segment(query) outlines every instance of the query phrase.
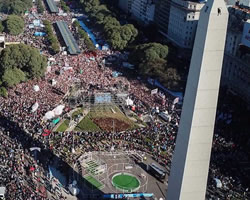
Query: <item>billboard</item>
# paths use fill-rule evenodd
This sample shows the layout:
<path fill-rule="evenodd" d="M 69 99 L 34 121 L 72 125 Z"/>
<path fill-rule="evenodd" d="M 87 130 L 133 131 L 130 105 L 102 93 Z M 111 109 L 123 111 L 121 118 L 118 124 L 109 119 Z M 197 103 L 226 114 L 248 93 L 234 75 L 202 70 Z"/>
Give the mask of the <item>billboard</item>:
<path fill-rule="evenodd" d="M 246 46 L 249 47 L 250 47 L 250 19 L 248 20 L 244 23 L 244 27 L 243 32 L 241 43 Z"/>

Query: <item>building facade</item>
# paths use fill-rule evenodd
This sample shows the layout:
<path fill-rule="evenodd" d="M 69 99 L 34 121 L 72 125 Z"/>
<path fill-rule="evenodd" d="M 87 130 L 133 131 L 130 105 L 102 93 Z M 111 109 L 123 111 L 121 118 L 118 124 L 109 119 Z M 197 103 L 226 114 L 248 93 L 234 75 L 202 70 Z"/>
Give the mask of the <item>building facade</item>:
<path fill-rule="evenodd" d="M 229 90 L 234 93 L 241 97 L 242 99 L 248 103 L 250 103 L 250 8 L 242 8 L 238 6 L 234 6 L 229 8 L 228 7 L 230 15 L 225 48 L 225 52 L 223 66 L 222 76 L 222 80 L 221 84 L 228 87 Z"/>
<path fill-rule="evenodd" d="M 161 34 L 167 37 L 171 41 L 178 46 L 182 48 L 192 49 L 194 41 L 196 30 L 197 25 L 202 7 L 204 6 L 204 1 L 196 1 L 174 0 L 161 0 L 156 3 L 155 18 L 155 22 L 157 25 Z"/>
<path fill-rule="evenodd" d="M 154 18 L 155 8 L 154 0 L 119 0 L 119 7 L 125 12 L 132 15 L 130 16 L 133 18 L 143 25 L 147 25 L 153 22 Z"/>

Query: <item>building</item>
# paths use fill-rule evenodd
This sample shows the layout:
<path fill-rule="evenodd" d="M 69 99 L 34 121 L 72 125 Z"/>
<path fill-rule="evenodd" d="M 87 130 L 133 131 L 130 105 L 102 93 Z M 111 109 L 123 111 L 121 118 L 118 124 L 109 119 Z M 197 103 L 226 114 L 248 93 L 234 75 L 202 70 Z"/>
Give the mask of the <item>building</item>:
<path fill-rule="evenodd" d="M 170 1 L 172 0 L 160 0 L 156 1 L 156 3 L 155 10 L 154 21 L 157 26 L 158 26 L 159 30 L 162 34 L 166 36 L 168 33 L 169 18 L 170 10 Z"/>
<path fill-rule="evenodd" d="M 156 3 L 155 16 L 154 20 L 158 27 L 161 34 L 165 36 L 177 46 L 183 48 L 192 49 L 197 25 L 202 7 L 204 6 L 204 1 L 200 1 L 170 0 L 160 0 Z"/>
<path fill-rule="evenodd" d="M 129 14 L 130 13 L 132 0 L 119 0 L 119 1 L 118 5 L 120 9 L 124 11 L 125 13 Z"/>
<path fill-rule="evenodd" d="M 177 136 L 175 149 L 168 181 L 167 196 L 166 200 L 204 200 L 205 198 L 210 159 L 217 106 L 218 97 L 225 44 L 228 19 L 228 12 L 224 0 L 209 0 L 201 12 L 200 18 L 198 23 L 192 55 L 190 67 L 183 104 L 181 118 Z"/>
<path fill-rule="evenodd" d="M 153 22 L 154 18 L 155 7 L 154 0 L 119 0 L 119 7 L 124 11 L 129 14 L 131 14 L 132 19 L 133 18 L 143 25 L 147 25 Z"/>
<path fill-rule="evenodd" d="M 222 85 L 227 86 L 230 91 L 239 96 L 248 103 L 250 103 L 250 8 L 243 7 L 239 6 L 228 7 L 230 15 L 228 27 L 226 43 L 225 48 L 225 53 L 223 65 L 222 78 Z"/>
<path fill-rule="evenodd" d="M 250 0 L 239 0 L 238 3 L 239 1 L 239 5 L 244 5 L 242 6 L 250 7 Z"/>

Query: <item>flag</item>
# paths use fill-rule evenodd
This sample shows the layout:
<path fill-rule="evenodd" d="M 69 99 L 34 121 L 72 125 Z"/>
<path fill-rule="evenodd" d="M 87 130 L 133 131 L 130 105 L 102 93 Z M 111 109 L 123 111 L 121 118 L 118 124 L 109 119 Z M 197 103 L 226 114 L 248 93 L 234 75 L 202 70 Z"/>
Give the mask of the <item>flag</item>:
<path fill-rule="evenodd" d="M 176 97 L 173 102 L 173 104 L 175 104 L 179 102 L 179 97 Z"/>

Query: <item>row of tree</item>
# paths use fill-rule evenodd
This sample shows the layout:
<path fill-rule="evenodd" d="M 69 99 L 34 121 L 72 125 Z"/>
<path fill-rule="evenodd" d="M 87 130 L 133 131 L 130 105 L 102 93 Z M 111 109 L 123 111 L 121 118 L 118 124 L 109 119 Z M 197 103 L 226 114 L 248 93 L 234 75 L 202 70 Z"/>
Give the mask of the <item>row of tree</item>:
<path fill-rule="evenodd" d="M 1 0 L 0 3 L 0 12 L 6 13 L 7 14 L 11 14 L 22 15 L 32 7 L 32 0 Z"/>
<path fill-rule="evenodd" d="M 24 28 L 25 23 L 24 22 L 23 18 L 16 15 L 9 15 L 6 20 L 2 21 L 0 21 L 0 32 L 6 31 L 5 32 L 10 34 L 13 35 L 18 35 L 22 33 Z"/>
<path fill-rule="evenodd" d="M 39 14 L 42 14 L 44 11 L 44 7 L 42 3 L 42 0 L 37 0 L 36 4 L 37 6 L 37 10 Z"/>
<path fill-rule="evenodd" d="M 150 43 L 138 45 L 135 45 L 135 41 L 138 34 L 137 30 L 132 24 L 128 24 L 121 26 L 119 21 L 115 18 L 112 12 L 108 9 L 106 5 L 100 3 L 100 0 L 78 0 L 82 5 L 84 10 L 90 18 L 91 22 L 95 23 L 95 27 L 100 28 L 104 33 L 107 40 L 113 49 L 120 50 L 127 49 L 131 51 L 130 54 L 129 61 L 137 67 L 139 74 L 143 76 L 155 78 L 161 82 L 165 86 L 171 89 L 178 89 L 180 81 L 180 76 L 178 71 L 173 63 L 167 62 L 169 57 L 169 51 L 168 46 L 157 43 Z"/>
<path fill-rule="evenodd" d="M 57 53 L 60 51 L 60 47 L 59 42 L 53 31 L 53 29 L 52 25 L 48 20 L 44 20 L 43 23 L 45 26 L 46 37 L 50 45 L 50 47 L 52 51 L 52 53 L 56 54 Z"/>
<path fill-rule="evenodd" d="M 64 0 L 60 0 L 60 6 L 64 12 L 69 12 L 70 10 L 70 9 L 66 4 Z"/>
<path fill-rule="evenodd" d="M 96 49 L 93 43 L 86 32 L 82 29 L 78 21 L 76 19 L 73 24 L 74 27 L 76 28 L 80 39 L 83 40 L 86 46 L 89 51 L 94 51 Z"/>
<path fill-rule="evenodd" d="M 47 65 L 45 57 L 41 55 L 38 49 L 32 47 L 24 44 L 18 44 L 16 45 L 11 45 L 7 47 L 1 52 L 0 57 L 0 95 L 7 96 L 7 92 L 6 87 L 12 87 L 19 83 L 30 79 L 37 78 L 44 76 L 45 71 Z"/>
<path fill-rule="evenodd" d="M 136 46 L 131 48 L 131 52 L 129 57 L 129 61 L 135 65 L 137 66 L 139 73 L 140 74 L 144 76 L 149 77 L 155 78 L 160 81 L 163 85 L 171 89 L 175 89 L 179 87 L 178 86 L 180 80 L 180 76 L 176 68 L 170 67 L 170 63 L 167 63 L 167 59 L 169 54 L 169 50 L 168 46 L 157 43 L 149 43 L 147 44 L 138 45 Z"/>
<path fill-rule="evenodd" d="M 107 40 L 107 41 L 113 49 L 119 50 L 123 50 L 124 49 L 135 40 L 136 36 L 138 35 L 138 31 L 132 24 L 128 24 L 121 26 L 119 21 L 114 17 L 113 18 L 112 13 L 106 6 L 106 5 L 100 3 L 100 0 L 79 0 L 79 1 L 82 5 L 85 11 L 90 17 L 92 22 L 103 31 Z"/>

